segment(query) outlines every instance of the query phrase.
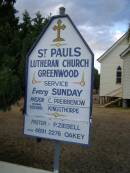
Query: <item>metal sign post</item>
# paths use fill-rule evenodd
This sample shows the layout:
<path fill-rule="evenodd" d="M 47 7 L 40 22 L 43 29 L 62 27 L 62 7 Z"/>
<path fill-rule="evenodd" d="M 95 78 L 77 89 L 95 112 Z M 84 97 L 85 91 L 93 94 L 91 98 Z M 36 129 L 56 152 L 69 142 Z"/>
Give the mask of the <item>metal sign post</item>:
<path fill-rule="evenodd" d="M 59 173 L 60 157 L 61 143 L 58 141 L 55 142 L 55 147 L 54 160 L 54 173 Z"/>

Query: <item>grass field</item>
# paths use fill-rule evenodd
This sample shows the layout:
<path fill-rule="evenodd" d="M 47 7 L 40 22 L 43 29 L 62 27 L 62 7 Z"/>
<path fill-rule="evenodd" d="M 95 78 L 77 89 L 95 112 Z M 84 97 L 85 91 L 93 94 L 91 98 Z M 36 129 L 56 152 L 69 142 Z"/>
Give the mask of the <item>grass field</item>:
<path fill-rule="evenodd" d="M 60 165 L 60 172 L 63 173 L 130 173 L 130 109 L 114 108 L 101 108 L 94 105 L 93 114 L 93 125 L 91 137 L 91 146 L 88 148 L 75 144 L 62 144 L 61 158 Z M 19 107 L 14 107 L 11 111 L 3 113 L 4 112 L 0 112 L 0 160 L 29 166 L 48 170 L 52 170 L 54 150 L 54 142 L 48 140 L 44 140 L 40 143 L 37 143 L 35 139 L 27 137 L 23 135 L 23 116 L 19 111 Z"/>

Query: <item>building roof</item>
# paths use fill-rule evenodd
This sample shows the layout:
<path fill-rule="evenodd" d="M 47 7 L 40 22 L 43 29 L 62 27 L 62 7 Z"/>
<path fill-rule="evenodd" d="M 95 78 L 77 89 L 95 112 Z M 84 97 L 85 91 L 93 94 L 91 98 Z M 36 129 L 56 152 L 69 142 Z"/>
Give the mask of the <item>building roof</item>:
<path fill-rule="evenodd" d="M 97 59 L 99 63 L 100 62 L 107 56 L 105 55 L 108 55 L 120 42 L 126 38 L 127 34 L 127 31 L 123 36 L 114 43 L 110 48 Z"/>
<path fill-rule="evenodd" d="M 130 51 L 130 44 L 120 55 L 121 58 L 124 58 Z"/>

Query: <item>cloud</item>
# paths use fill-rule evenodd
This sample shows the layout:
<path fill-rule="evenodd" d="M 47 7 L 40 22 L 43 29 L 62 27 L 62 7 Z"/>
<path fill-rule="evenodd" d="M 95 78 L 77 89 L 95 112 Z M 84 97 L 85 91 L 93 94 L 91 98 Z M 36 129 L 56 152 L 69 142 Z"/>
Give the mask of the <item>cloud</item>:
<path fill-rule="evenodd" d="M 69 14 L 81 33 L 92 49 L 97 58 L 99 56 L 106 50 L 121 36 L 126 32 L 128 25 L 130 21 L 130 10 L 129 6 L 130 2 L 129 0 L 84 0 L 81 1 L 77 0 L 44 0 L 18 0 L 15 6 L 19 11 L 19 17 L 23 13 L 25 9 L 29 12 L 31 16 L 34 16 L 37 11 L 40 11 L 43 16 L 48 16 L 51 12 L 53 16 L 54 15 L 58 14 L 58 11 L 60 6 L 64 6 L 66 9 L 66 13 Z M 99 68 L 99 65 L 96 66 Z"/>
<path fill-rule="evenodd" d="M 129 1 L 127 0 L 111 0 L 107 1 L 101 0 L 88 0 L 90 1 L 82 0 L 84 1 L 74 0 L 76 1 L 71 1 L 71 8 L 68 9 L 69 14 L 72 16 L 73 16 L 74 20 L 76 20 L 77 24 L 85 24 L 87 20 L 88 21 L 90 25 L 95 25 L 99 26 L 104 25 L 111 25 L 115 22 L 126 19 L 127 18 L 128 20 L 130 16 L 129 12 L 130 12 L 128 8 L 129 8 Z M 125 15 L 125 19 L 124 17 Z M 125 14 L 126 13 L 128 14 Z"/>
<path fill-rule="evenodd" d="M 68 15 L 73 16 L 73 18 L 77 24 L 85 24 L 87 20 L 88 21 L 90 25 L 98 25 L 96 26 L 103 25 L 111 25 L 115 22 L 117 22 L 121 20 L 127 20 L 127 22 L 130 18 L 129 1 L 130 0 L 111 0 L 107 1 L 101 0 L 81 0 L 83 1 L 75 0 L 49 0 L 39 0 L 35 1 L 31 0 L 18 0 L 16 4 L 16 9 L 17 7 L 21 13 L 21 11 L 23 12 L 26 8 L 32 16 L 33 15 L 38 11 L 42 11 L 40 12 L 44 15 L 49 15 L 49 13 L 52 13 L 54 16 L 57 12 L 58 14 L 58 9 L 56 10 L 57 7 L 62 6 L 62 5 L 66 7 Z"/>

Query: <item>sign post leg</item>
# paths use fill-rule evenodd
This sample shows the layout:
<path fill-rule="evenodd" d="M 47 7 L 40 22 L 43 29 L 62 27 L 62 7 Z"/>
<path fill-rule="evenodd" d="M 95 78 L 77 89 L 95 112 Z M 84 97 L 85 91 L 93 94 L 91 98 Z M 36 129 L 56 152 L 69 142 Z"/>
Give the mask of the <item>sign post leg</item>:
<path fill-rule="evenodd" d="M 60 152 L 61 146 L 60 142 L 56 141 L 55 144 L 55 148 L 54 161 L 54 173 L 59 173 L 59 168 L 60 156 Z"/>

